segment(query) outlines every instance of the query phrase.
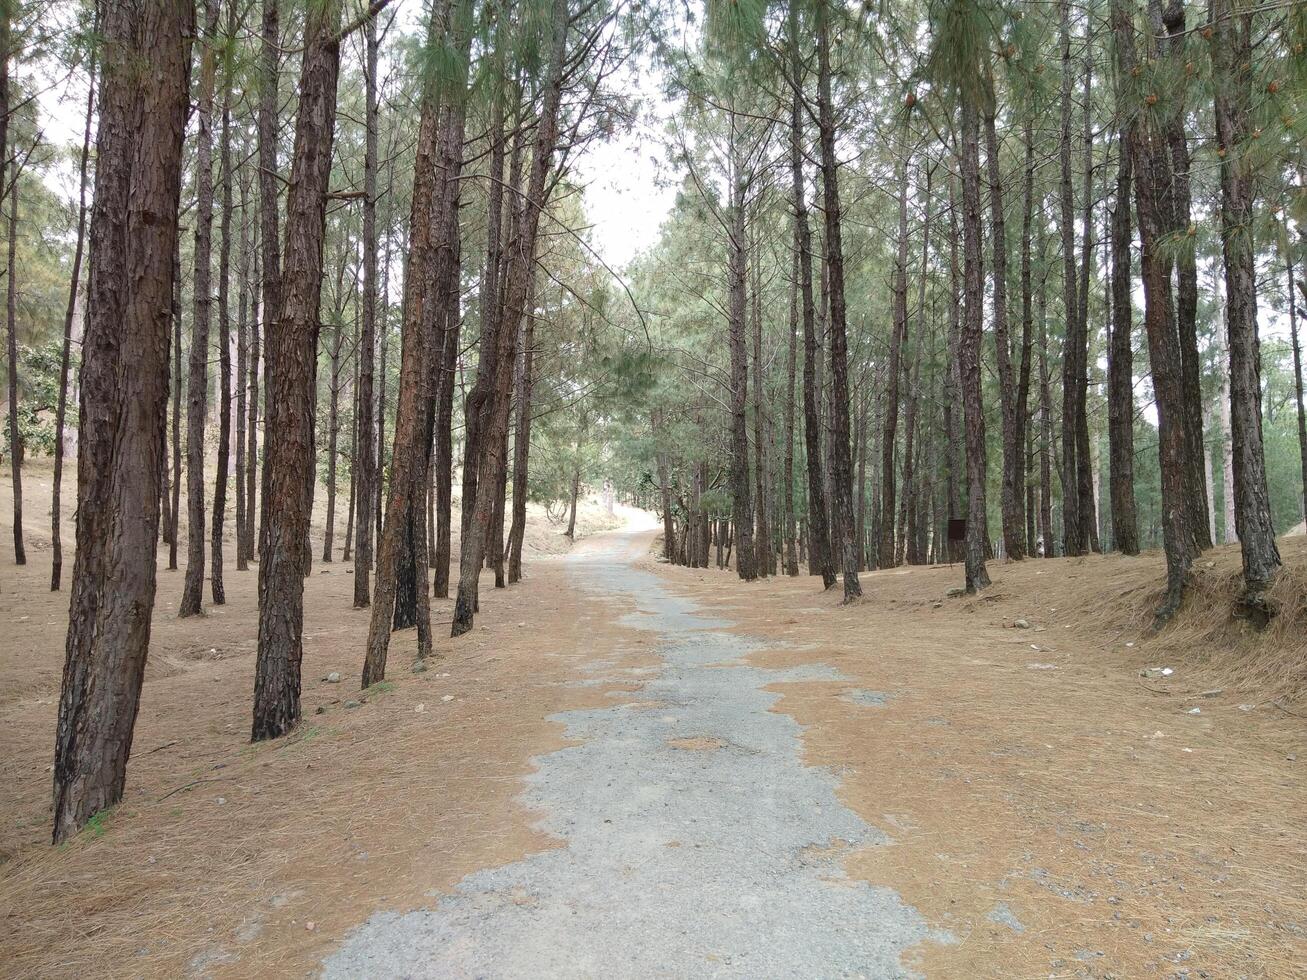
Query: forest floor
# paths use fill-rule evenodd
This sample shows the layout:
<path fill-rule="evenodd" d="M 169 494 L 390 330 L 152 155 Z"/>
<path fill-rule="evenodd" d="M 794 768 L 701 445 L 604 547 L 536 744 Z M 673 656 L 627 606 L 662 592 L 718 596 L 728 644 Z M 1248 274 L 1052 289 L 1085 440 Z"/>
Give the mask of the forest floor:
<path fill-rule="evenodd" d="M 67 596 L 47 592 L 48 553 L 29 545 L 29 567 L 15 570 L 5 540 L 0 558 L 0 975 L 7 976 L 589 976 L 812 975 L 1290 977 L 1307 961 L 1307 803 L 1304 675 L 1307 671 L 1307 539 L 1282 539 L 1281 620 L 1256 638 L 1228 617 L 1238 549 L 1218 548 L 1199 563 L 1186 612 L 1158 637 L 1145 630 L 1163 568 L 1158 555 L 992 564 L 995 586 L 980 598 L 949 597 L 961 568 L 910 568 L 864 575 L 865 600 L 846 607 L 806 576 L 741 584 L 732 573 L 658 563 L 649 516 L 631 512 L 627 531 L 592 534 L 562 560 L 536 556 L 521 587 L 485 594 L 477 631 L 454 644 L 437 628 L 437 658 L 415 673 L 413 632 L 395 635 L 389 680 L 360 696 L 357 687 L 367 612 L 353 610 L 346 566 L 316 564 L 307 588 L 303 727 L 278 743 L 248 745 L 256 572 L 227 571 L 228 605 L 187 621 L 174 616 L 182 573 L 162 573 L 151 658 L 124 803 L 66 847 L 48 847 L 49 770 Z M 583 526 L 596 531 L 605 517 L 591 504 Z M 29 527 L 45 509 L 29 488 Z"/>

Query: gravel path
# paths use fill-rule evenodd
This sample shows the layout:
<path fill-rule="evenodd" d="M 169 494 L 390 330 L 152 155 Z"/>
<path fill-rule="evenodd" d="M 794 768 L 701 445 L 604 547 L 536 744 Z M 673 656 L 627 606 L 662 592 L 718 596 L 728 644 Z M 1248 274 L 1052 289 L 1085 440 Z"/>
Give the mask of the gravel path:
<path fill-rule="evenodd" d="M 661 666 L 645 674 L 646 686 L 625 705 L 560 714 L 575 745 L 537 759 L 538 771 L 529 778 L 522 799 L 563 845 L 511 865 L 471 874 L 433 907 L 404 914 L 380 912 L 356 929 L 323 964 L 326 977 L 624 978 L 629 977 L 896 977 L 910 975 L 899 959 L 905 949 L 931 936 L 921 917 L 891 890 L 847 879 L 841 868 L 848 849 L 883 844 L 886 838 L 839 802 L 833 775 L 801 763 L 800 728 L 789 716 L 768 710 L 778 698 L 763 688 L 779 681 L 839 677 L 830 668 L 780 671 L 748 667 L 742 659 L 762 644 L 720 630 L 730 624 L 704 616 L 693 603 L 665 592 L 657 576 L 632 567 L 648 536 L 630 533 L 609 535 L 569 561 L 577 587 L 594 595 L 626 625 L 654 633 Z M 630 680 L 610 676 L 611 664 L 592 663 L 594 679 Z"/>

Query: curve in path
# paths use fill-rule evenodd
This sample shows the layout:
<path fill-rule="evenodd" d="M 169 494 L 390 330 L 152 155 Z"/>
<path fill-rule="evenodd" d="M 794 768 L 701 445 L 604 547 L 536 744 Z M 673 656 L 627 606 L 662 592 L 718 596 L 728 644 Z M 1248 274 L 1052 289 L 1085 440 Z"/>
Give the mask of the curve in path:
<path fill-rule="evenodd" d="M 632 609 L 622 623 L 655 634 L 662 665 L 650 674 L 638 702 L 558 715 L 577 744 L 536 759 L 538 770 L 528 778 L 524 801 L 564 846 L 467 877 L 434 907 L 403 914 L 380 912 L 354 931 L 324 965 L 325 977 L 896 977 L 910 974 L 900 961 L 904 949 L 932 936 L 919 914 L 890 889 L 848 879 L 841 868 L 848 849 L 883 844 L 886 838 L 838 801 L 834 775 L 801 762 L 800 727 L 790 716 L 769 710 L 779 697 L 763 688 L 785 680 L 841 679 L 831 668 L 768 670 L 746 665 L 744 657 L 764 644 L 722 631 L 729 623 L 703 615 L 693 602 L 667 593 L 656 575 L 632 567 L 650 536 L 630 531 L 598 538 L 568 561 L 576 586 L 599 597 L 615 597 Z"/>

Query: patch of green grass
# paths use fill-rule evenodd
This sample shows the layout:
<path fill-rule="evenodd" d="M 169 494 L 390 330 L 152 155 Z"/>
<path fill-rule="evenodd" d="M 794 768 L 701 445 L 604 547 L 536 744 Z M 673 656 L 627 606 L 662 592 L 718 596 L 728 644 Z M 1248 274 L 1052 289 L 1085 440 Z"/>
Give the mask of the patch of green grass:
<path fill-rule="evenodd" d="M 391 692 L 396 688 L 394 682 L 382 680 L 372 685 L 365 689 L 364 694 L 378 696 Z"/>
<path fill-rule="evenodd" d="M 103 809 L 94 814 L 87 822 L 84 831 L 94 837 L 98 838 L 104 836 L 107 831 L 107 825 L 111 812 L 109 809 Z"/>

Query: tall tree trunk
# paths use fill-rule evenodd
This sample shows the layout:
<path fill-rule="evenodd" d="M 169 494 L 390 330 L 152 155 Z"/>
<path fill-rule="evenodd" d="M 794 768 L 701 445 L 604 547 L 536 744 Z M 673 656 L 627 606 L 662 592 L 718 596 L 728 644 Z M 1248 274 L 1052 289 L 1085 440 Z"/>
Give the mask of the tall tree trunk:
<path fill-rule="evenodd" d="M 261 282 L 259 248 L 259 228 L 254 224 L 252 236 L 253 270 L 249 280 L 251 288 L 250 350 L 248 368 L 248 382 L 246 468 L 245 472 L 247 513 L 244 548 L 247 561 L 255 558 L 256 526 L 258 522 L 256 517 L 260 512 L 256 505 L 256 486 L 258 475 L 257 423 L 259 411 L 259 375 L 261 352 L 261 316 L 260 291 L 257 284 Z"/>
<path fill-rule="evenodd" d="M 1145 305 L 1145 318 L 1158 419 L 1164 549 L 1167 561 L 1167 591 L 1155 617 L 1158 626 L 1168 621 L 1179 607 L 1194 554 L 1194 538 L 1188 526 L 1184 479 L 1186 443 L 1183 425 L 1183 404 L 1180 362 L 1171 287 L 1171 262 L 1166 258 L 1164 238 L 1168 231 L 1170 172 L 1164 136 L 1135 117 L 1129 127 L 1135 197 L 1141 237 L 1141 266 Z M 1137 98 L 1134 70 L 1137 66 L 1133 20 L 1128 0 L 1112 0 L 1111 11 L 1119 89 Z"/>
<path fill-rule="evenodd" d="M 1111 222 L 1111 331 L 1108 364 L 1108 409 L 1110 488 L 1113 535 L 1118 549 L 1124 554 L 1135 555 L 1139 552 L 1136 505 L 1134 491 L 1134 416 L 1132 330 L 1131 218 L 1130 213 L 1132 170 L 1128 131 L 1119 134 L 1119 155 L 1116 193 Z"/>
<path fill-rule="evenodd" d="M 852 484 L 849 438 L 849 398 L 847 372 L 847 346 L 844 265 L 841 232 L 841 216 L 835 148 L 835 128 L 829 52 L 829 12 L 825 0 L 820 1 L 817 11 L 818 92 L 818 113 L 829 281 L 831 359 L 833 466 L 831 474 L 832 496 L 842 559 L 845 602 L 860 597 L 862 593 L 858 577 L 858 548 L 853 539 Z"/>
<path fill-rule="evenodd" d="M 172 480 L 169 524 L 172 530 L 169 546 L 169 570 L 176 570 L 178 566 L 178 553 L 182 462 L 181 439 L 182 391 L 183 387 L 182 368 L 182 332 L 180 234 L 175 239 L 173 262 L 173 287 L 170 310 L 173 335 L 172 339 L 173 355 L 171 432 L 172 454 Z"/>
<path fill-rule="evenodd" d="M 1286 254 L 1286 283 L 1292 352 L 1293 356 L 1295 400 L 1298 428 L 1298 437 L 1302 475 L 1302 514 L 1307 520 L 1307 411 L 1304 407 L 1303 377 L 1301 349 L 1299 338 L 1292 244 Z M 1307 296 L 1307 286 L 1302 286 L 1305 296 Z"/>
<path fill-rule="evenodd" d="M 908 171 L 906 158 L 900 162 L 898 206 L 898 234 L 894 272 L 892 326 L 887 364 L 887 376 L 884 397 L 884 415 L 881 439 L 881 514 L 878 554 L 878 568 L 893 568 L 899 563 L 895 531 L 896 499 L 896 474 L 895 455 L 902 369 L 902 354 L 907 332 L 907 288 L 908 232 L 907 219 Z"/>
<path fill-rule="evenodd" d="M 1035 523 L 1029 483 L 1029 401 L 1033 359 L 1032 230 L 1034 218 L 1034 190 L 1035 156 L 1031 121 L 1028 115 L 1022 129 L 1025 154 L 1023 188 L 1023 216 L 1021 240 L 1021 341 L 1018 373 L 1015 417 L 1017 456 L 1014 466 L 1016 492 L 1021 496 L 1022 518 L 1026 528 L 1026 556 L 1035 554 Z"/>
<path fill-rule="evenodd" d="M 334 535 L 336 518 L 337 474 L 340 422 L 339 413 L 339 399 L 341 383 L 341 358 L 343 337 L 340 321 L 337 316 L 333 331 L 333 344 L 330 351 L 331 367 L 329 387 L 327 466 L 327 501 L 322 560 L 325 564 L 333 561 Z"/>
<path fill-rule="evenodd" d="M 55 750 L 53 840 L 59 843 L 76 833 L 91 816 L 121 800 L 145 665 L 155 594 L 161 467 L 168 386 L 169 311 L 172 288 L 183 136 L 189 100 L 190 40 L 194 33 L 194 4 L 172 0 L 140 5 L 103 5 L 100 31 L 105 43 L 89 255 L 88 312 L 81 371 L 77 530 L 66 653 Z M 138 66 L 147 60 L 152 70 L 142 76 Z"/>
<path fill-rule="evenodd" d="M 522 324 L 516 391 L 517 415 L 513 459 L 512 520 L 509 537 L 508 583 L 516 583 L 522 579 L 522 551 L 524 540 L 526 517 L 528 464 L 530 445 L 533 381 L 535 306 L 533 287 Z"/>
<path fill-rule="evenodd" d="M 58 591 L 61 586 L 62 559 L 61 530 L 61 495 L 66 426 L 66 413 L 71 354 L 72 328 L 76 310 L 84 250 L 88 209 L 87 186 L 90 147 L 95 106 L 97 58 L 94 54 L 90 57 L 87 102 L 83 141 L 79 159 L 79 195 L 78 218 L 67 306 L 65 313 L 59 387 L 56 412 L 56 431 L 51 513 L 51 538 L 52 558 L 51 591 Z M 7 49 L 7 42 L 1 37 L 0 41 Z M 163 470 L 166 477 L 166 455 Z"/>
<path fill-rule="evenodd" d="M 26 565 L 22 526 L 22 492 L 21 469 L 23 450 L 18 423 L 18 384 L 16 260 L 19 210 L 18 179 L 20 166 L 16 159 L 11 166 L 8 190 L 10 201 L 7 258 L 7 342 L 9 441 L 12 485 L 14 558 L 17 565 Z M 8 32 L 6 28 L 0 35 L 0 44 L 7 39 Z M 7 66 L 8 52 L 6 48 L 0 56 Z"/>
<path fill-rule="evenodd" d="M 281 50 L 279 0 L 261 0 L 262 8 L 257 125 L 259 171 L 260 249 L 263 336 L 266 342 L 264 373 L 266 391 L 264 416 L 265 458 L 262 470 L 259 497 L 258 552 L 262 563 L 265 547 L 264 538 L 269 526 L 269 509 L 272 504 L 271 483 L 272 474 L 267 456 L 267 444 L 277 421 L 279 406 L 271 396 L 271 379 L 275 370 L 274 326 L 279 322 L 282 300 L 282 287 L 279 216 L 280 169 L 278 163 L 279 99 L 279 54 Z"/>
<path fill-rule="evenodd" d="M 341 560 L 347 564 L 351 561 L 356 522 L 357 489 L 359 463 L 358 452 L 358 409 L 357 402 L 359 365 L 357 355 L 354 359 L 354 375 L 351 390 L 351 396 L 354 400 L 350 436 L 350 479 L 347 506 L 347 520 Z M 356 307 L 355 316 L 354 342 L 357 349 L 359 335 L 359 315 Z"/>
<path fill-rule="evenodd" d="M 450 271 L 457 263 L 457 183 L 463 137 L 464 76 L 443 80 L 431 74 L 424 82 L 409 230 L 409 273 L 405 281 L 401 371 L 386 516 L 378 547 L 377 577 L 363 678 L 364 687 L 383 679 L 400 571 L 418 573 L 418 549 L 425 551 L 422 505 L 428 488 L 438 371 L 441 366 L 441 343 L 448 344 L 448 317 L 457 320 L 457 292 L 449 293 Z M 470 42 L 467 4 L 461 0 L 445 0 L 431 12 L 427 44 L 431 52 L 442 42 L 463 53 Z M 429 619 L 421 623 L 429 602 L 426 591 L 426 560 L 421 561 L 420 631 L 430 629 Z"/>
<path fill-rule="evenodd" d="M 323 0 L 307 7 L 300 83 L 300 108 L 296 124 L 287 207 L 285 260 L 280 308 L 268 320 L 268 422 L 265 452 L 265 489 L 263 541 L 259 572 L 260 608 L 252 735 L 254 741 L 283 736 L 299 722 L 303 623 L 303 575 L 307 560 L 310 498 L 304 489 L 306 474 L 312 476 L 314 368 L 322 277 L 322 260 L 326 209 L 334 137 L 339 56 L 340 0 Z"/>
<path fill-rule="evenodd" d="M 233 200 L 232 185 L 231 125 L 232 78 L 230 70 L 226 72 L 222 111 L 219 158 L 222 177 L 222 192 L 218 281 L 219 403 L 220 414 L 211 539 L 211 595 L 214 606 L 226 603 L 223 576 L 223 536 L 231 449 L 232 377 L 229 298 Z M 236 5 L 232 1 L 228 6 L 228 22 L 226 43 L 235 43 L 236 19 Z"/>
<path fill-rule="evenodd" d="M 377 468 L 374 411 L 374 354 L 376 346 L 378 283 L 378 236 L 376 220 L 378 154 L 378 124 L 379 104 L 377 90 L 379 43 L 375 19 L 369 19 L 365 29 L 365 126 L 364 193 L 362 222 L 364 277 L 362 300 L 362 326 L 358 354 L 358 377 L 355 458 L 355 510 L 357 515 L 354 548 L 354 608 L 367 608 L 371 601 L 371 572 L 373 553 L 373 528 L 372 515 L 377 494 Z"/>
<path fill-rule="evenodd" d="M 1053 461 L 1053 433 L 1051 379 L 1048 351 L 1047 306 L 1047 274 L 1041 276 L 1036 297 L 1036 319 L 1039 330 L 1039 385 L 1040 418 L 1039 461 L 1040 472 L 1039 489 L 1039 533 L 1043 543 L 1043 557 L 1051 558 L 1056 556 L 1052 503 Z M 1045 240 L 1041 231 L 1040 242 L 1041 261 L 1045 254 Z"/>
<path fill-rule="evenodd" d="M 964 283 L 965 304 L 958 356 L 964 416 L 968 489 L 968 507 L 965 552 L 965 586 L 968 593 L 975 593 L 989 586 L 990 581 L 985 565 L 987 549 L 986 530 L 986 475 L 985 436 L 980 371 L 980 360 L 983 335 L 983 271 L 979 155 L 979 112 L 971 99 L 964 99 L 961 114 L 961 172 L 963 191 Z"/>
<path fill-rule="evenodd" d="M 947 519 L 958 519 L 960 499 L 958 463 L 961 456 L 957 417 L 961 391 L 959 350 L 961 334 L 961 310 L 962 278 L 959 260 L 959 229 L 957 216 L 959 212 L 955 180 L 951 179 L 949 199 L 949 327 L 944 392 L 944 413 L 947 442 L 946 465 Z M 950 563 L 957 560 L 957 546 L 949 542 L 948 547 Z"/>
<path fill-rule="evenodd" d="M 1193 68 L 1185 66 L 1185 4 L 1179 0 L 1171 0 L 1163 9 L 1159 0 L 1150 0 L 1150 12 L 1156 10 L 1155 33 L 1168 35 L 1161 45 L 1164 56 L 1171 64 L 1171 78 L 1176 80 L 1175 90 L 1167 100 L 1166 139 L 1171 165 L 1172 233 L 1185 236 L 1185 246 L 1175 250 L 1176 318 L 1181 364 L 1184 433 L 1186 442 L 1185 477 L 1188 526 L 1200 551 L 1212 546 L 1205 469 L 1206 450 L 1201 385 L 1201 366 L 1197 333 L 1198 284 L 1191 212 L 1191 159 L 1185 128 L 1185 97 Z"/>
<path fill-rule="evenodd" d="M 193 313 L 187 392 L 187 491 L 188 537 L 187 562 L 179 616 L 186 617 L 202 613 L 205 560 L 205 511 L 204 488 L 205 427 L 207 408 L 209 338 L 212 304 L 211 244 L 213 210 L 212 123 L 217 57 L 218 0 L 206 0 L 206 12 L 196 106 L 198 126 L 196 168 L 196 208 L 194 242 Z"/>
<path fill-rule="evenodd" d="M 1228 340 L 1221 344 L 1222 364 L 1221 386 L 1219 396 L 1223 466 L 1223 540 L 1227 545 L 1237 541 L 1235 522 L 1234 466 L 1232 444 L 1232 425 L 1229 348 Z M 1218 286 L 1215 290 L 1221 310 L 1221 335 L 1228 338 L 1227 307 L 1224 301 L 1224 290 Z M 1223 278 L 1220 274 L 1214 272 L 1214 278 Z"/>
<path fill-rule="evenodd" d="M 753 266 L 753 286 L 751 292 L 754 355 L 753 360 L 754 441 L 757 545 L 756 552 L 757 572 L 760 577 L 766 577 L 774 572 L 772 565 L 773 552 L 767 500 L 767 469 L 768 465 L 765 430 L 766 426 L 765 400 L 763 388 L 762 316 L 760 258 L 755 251 Z"/>
<path fill-rule="evenodd" d="M 1063 266 L 1064 330 L 1062 369 L 1062 416 L 1061 423 L 1062 447 L 1061 476 L 1063 511 L 1063 545 L 1066 556 L 1080 556 L 1085 550 L 1077 460 L 1078 395 L 1085 382 L 1081 356 L 1083 347 L 1078 330 L 1078 279 L 1075 258 L 1075 219 L 1071 163 L 1072 68 L 1069 0 L 1059 0 L 1059 42 L 1061 53 L 1061 120 L 1059 146 L 1060 179 L 1059 183 L 1060 221 Z"/>
<path fill-rule="evenodd" d="M 995 117 L 997 110 L 993 76 L 986 68 L 986 106 L 983 114 L 987 176 L 990 192 L 992 275 L 994 329 L 1002 434 L 1002 473 L 1000 501 L 1004 547 L 1008 560 L 1019 560 L 1025 558 L 1024 537 L 1024 493 L 1020 483 L 1020 461 L 1023 450 L 1018 415 L 1018 382 L 1013 364 L 1007 295 L 1007 248 L 1002 167 Z"/>
<path fill-rule="evenodd" d="M 236 567 L 239 572 L 248 569 L 248 557 L 245 550 L 246 530 L 250 517 L 249 503 L 246 492 L 246 445 L 247 387 L 249 352 L 249 306 L 251 274 L 249 199 L 245 168 L 241 167 L 240 191 L 240 229 L 238 235 L 238 297 L 235 384 L 235 419 L 236 439 L 234 469 L 236 520 Z"/>
<path fill-rule="evenodd" d="M 1096 470 L 1093 465 L 1088 424 L 1087 401 L 1089 382 L 1089 353 L 1088 308 L 1093 248 L 1093 157 L 1092 24 L 1086 24 L 1083 97 L 1083 181 L 1081 266 L 1076 314 L 1076 355 L 1078 360 L 1077 389 L 1075 393 L 1076 474 L 1081 527 L 1079 537 L 1085 551 L 1100 552 L 1097 516 Z"/>
<path fill-rule="evenodd" d="M 821 394 L 818 379 L 819 353 L 816 334 L 812 274 L 812 245 L 808 217 L 803 160 L 803 67 L 799 49 L 798 0 L 790 0 L 788 11 L 788 37 L 790 82 L 793 89 L 790 102 L 790 159 L 800 302 L 802 318 L 804 361 L 803 366 L 803 402 L 808 511 L 806 526 L 809 574 L 822 576 L 823 587 L 829 589 L 836 581 L 834 557 L 831 552 L 827 511 L 825 506 L 819 407 Z"/>
<path fill-rule="evenodd" d="M 743 580 L 750 581 L 758 577 L 754 549 L 754 518 L 749 477 L 749 455 L 747 425 L 748 383 L 746 333 L 747 243 L 745 220 L 746 179 L 736 116 L 731 114 L 728 124 L 730 128 L 730 181 L 731 227 L 729 235 L 728 278 L 728 346 L 730 354 L 731 480 L 737 575 Z"/>
<path fill-rule="evenodd" d="M 784 569 L 786 576 L 797 576 L 799 559 L 796 544 L 796 520 L 794 502 L 794 457 L 796 377 L 797 373 L 798 301 L 798 272 L 799 252 L 796 248 L 793 253 L 792 276 L 790 294 L 789 328 L 784 425 L 783 476 L 784 486 L 783 509 Z"/>
<path fill-rule="evenodd" d="M 1229 0 L 1212 0 L 1212 18 L 1217 26 L 1212 46 L 1216 133 L 1220 170 L 1222 239 L 1225 270 L 1228 339 L 1230 354 L 1230 392 L 1236 526 L 1242 553 L 1244 588 L 1240 609 L 1261 626 L 1274 614 L 1274 607 L 1264 596 L 1281 564 L 1271 517 L 1262 434 L 1260 351 L 1257 320 L 1256 254 L 1253 225 L 1256 176 L 1250 153 L 1252 146 L 1252 12 L 1234 8 Z"/>

